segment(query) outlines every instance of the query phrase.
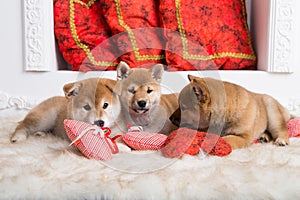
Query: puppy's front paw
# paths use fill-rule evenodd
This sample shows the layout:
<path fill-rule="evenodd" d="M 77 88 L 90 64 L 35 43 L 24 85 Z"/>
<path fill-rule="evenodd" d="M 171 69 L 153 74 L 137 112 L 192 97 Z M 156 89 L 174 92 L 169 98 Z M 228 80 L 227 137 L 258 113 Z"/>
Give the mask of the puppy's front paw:
<path fill-rule="evenodd" d="M 275 145 L 280 146 L 285 146 L 289 145 L 289 140 L 287 139 L 281 138 L 277 138 L 274 143 Z"/>
<path fill-rule="evenodd" d="M 10 139 L 11 143 L 15 143 L 23 141 L 27 139 L 27 137 L 26 133 L 22 132 L 18 131 L 20 132 L 17 132 L 13 133 L 12 137 Z"/>

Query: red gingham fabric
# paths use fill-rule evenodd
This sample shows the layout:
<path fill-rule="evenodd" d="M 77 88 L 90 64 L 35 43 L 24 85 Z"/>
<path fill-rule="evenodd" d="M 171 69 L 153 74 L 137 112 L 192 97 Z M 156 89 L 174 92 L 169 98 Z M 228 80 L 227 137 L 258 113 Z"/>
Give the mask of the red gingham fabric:
<path fill-rule="evenodd" d="M 110 137 L 109 139 L 109 133 L 110 132 L 106 133 L 102 138 L 99 133 L 95 134 L 96 133 L 94 128 L 101 128 L 94 125 L 92 125 L 84 122 L 73 120 L 64 120 L 64 124 L 66 132 L 71 141 L 74 141 L 79 135 L 85 131 L 87 131 L 86 134 L 82 135 L 73 145 L 75 145 L 86 157 L 104 161 L 112 159 L 112 154 L 118 153 L 118 148 L 114 142 Z"/>
<path fill-rule="evenodd" d="M 167 137 L 168 136 L 157 133 L 137 132 L 129 132 L 127 133 L 122 135 L 122 138 L 125 143 L 132 148 L 136 150 L 159 150 L 164 144 Z"/>

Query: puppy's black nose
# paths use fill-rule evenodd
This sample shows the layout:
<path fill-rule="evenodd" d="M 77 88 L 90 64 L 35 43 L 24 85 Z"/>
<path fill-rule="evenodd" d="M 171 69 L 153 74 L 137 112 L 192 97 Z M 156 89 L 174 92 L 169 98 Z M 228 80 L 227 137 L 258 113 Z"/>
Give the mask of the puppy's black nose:
<path fill-rule="evenodd" d="M 146 107 L 147 102 L 143 100 L 139 101 L 137 103 L 139 107 L 144 108 Z"/>
<path fill-rule="evenodd" d="M 103 127 L 104 125 L 104 121 L 102 120 L 96 120 L 98 121 L 94 121 L 94 124 L 98 126 Z"/>

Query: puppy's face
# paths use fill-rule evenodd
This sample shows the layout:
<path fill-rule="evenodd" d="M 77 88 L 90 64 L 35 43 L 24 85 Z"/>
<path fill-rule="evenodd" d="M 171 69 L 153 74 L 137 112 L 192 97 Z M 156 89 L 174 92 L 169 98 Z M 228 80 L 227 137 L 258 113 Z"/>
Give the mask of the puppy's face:
<path fill-rule="evenodd" d="M 96 88 L 98 79 L 90 78 L 92 79 L 88 79 L 72 83 L 66 84 L 63 89 L 64 89 L 65 95 L 66 97 L 69 101 L 67 107 L 67 114 L 69 118 L 90 123 L 94 123 L 94 122 L 96 118 L 95 97 Z"/>
<path fill-rule="evenodd" d="M 128 109 L 132 112 L 139 114 L 143 114 L 148 112 L 154 105 L 158 104 L 160 97 L 160 88 L 158 84 L 154 82 L 149 82 L 144 84 L 140 85 L 132 83 L 133 84 L 127 84 L 127 87 L 125 86 L 126 89 L 122 91 L 122 95 L 124 104 L 128 106 Z"/>
<path fill-rule="evenodd" d="M 209 94 L 205 85 L 205 83 L 200 83 L 192 80 L 188 85 L 183 88 L 179 95 L 178 102 L 179 100 L 179 108 L 171 115 L 170 119 L 172 123 L 179 127 L 186 127 L 198 130 L 204 131 L 208 129 L 210 121 L 211 114 L 210 109 L 210 101 Z"/>
<path fill-rule="evenodd" d="M 109 79 L 104 79 L 93 78 L 64 85 L 65 96 L 69 99 L 69 103 L 68 108 L 69 117 L 73 119 L 99 125 L 99 126 L 112 127 L 114 124 L 116 118 L 120 112 L 120 107 L 118 98 L 115 97 L 113 91 L 116 81 Z"/>
<path fill-rule="evenodd" d="M 157 65 L 153 66 L 153 68 L 149 70 L 145 69 L 133 69 L 132 71 L 126 63 L 120 63 L 117 69 L 118 75 L 120 78 L 119 84 L 120 90 L 119 95 L 120 93 L 120 99 L 124 107 L 128 108 L 129 113 L 140 114 L 144 114 L 148 112 L 153 106 L 159 103 L 161 93 L 160 88 L 160 81 L 163 69 L 162 65 Z"/>

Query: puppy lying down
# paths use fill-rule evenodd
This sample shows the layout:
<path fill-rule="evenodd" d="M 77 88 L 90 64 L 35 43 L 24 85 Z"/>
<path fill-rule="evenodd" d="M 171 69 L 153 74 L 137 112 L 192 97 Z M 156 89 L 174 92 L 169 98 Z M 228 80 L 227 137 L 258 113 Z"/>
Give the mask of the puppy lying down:
<path fill-rule="evenodd" d="M 252 144 L 255 139 L 259 138 L 266 142 L 273 141 L 275 145 L 284 146 L 289 144 L 289 139 L 286 124 L 290 117 L 289 112 L 280 103 L 270 96 L 265 94 L 259 94 L 251 92 L 240 86 L 231 83 L 210 78 L 201 78 L 189 75 L 190 83 L 182 89 L 179 95 L 179 108 L 174 112 L 170 118 L 172 122 L 178 126 L 182 126 L 218 134 L 222 136 L 226 141 L 230 143 L 233 149 L 246 147 Z"/>
<path fill-rule="evenodd" d="M 115 85 L 116 81 L 109 79 L 91 78 L 64 85 L 63 89 L 66 97 L 60 96 L 52 97 L 44 101 L 31 110 L 20 123 L 19 123 L 11 137 L 11 142 L 15 143 L 25 140 L 29 135 L 48 132 L 52 132 L 53 134 L 69 141 L 69 139 L 65 131 L 63 123 L 64 119 L 72 119 L 104 126 L 105 125 L 113 127 L 114 123 L 110 123 L 107 121 L 113 121 L 112 117 L 111 104 L 114 104 L 112 96 L 113 95 L 112 91 Z M 114 106 L 115 112 L 121 109 L 116 106 Z"/>

